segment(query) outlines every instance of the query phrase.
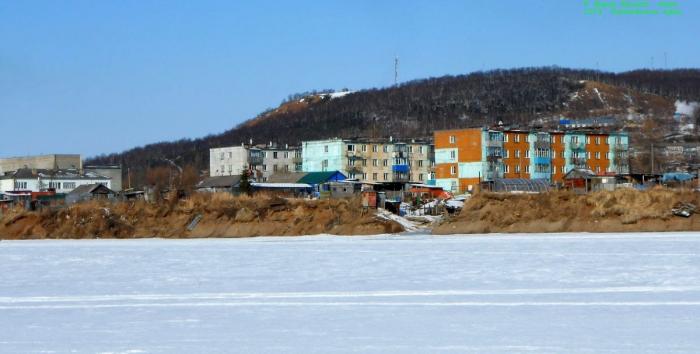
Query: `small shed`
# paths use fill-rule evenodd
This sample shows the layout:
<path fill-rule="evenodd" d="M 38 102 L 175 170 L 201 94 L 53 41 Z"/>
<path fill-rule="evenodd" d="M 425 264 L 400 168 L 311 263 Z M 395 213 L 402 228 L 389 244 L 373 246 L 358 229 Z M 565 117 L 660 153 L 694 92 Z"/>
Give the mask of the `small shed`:
<path fill-rule="evenodd" d="M 240 187 L 240 176 L 234 175 L 230 176 L 222 176 L 210 177 L 205 179 L 196 185 L 195 190 L 203 192 L 232 192 Z"/>
<path fill-rule="evenodd" d="M 71 204 L 83 201 L 92 200 L 103 200 L 112 199 L 116 196 L 115 192 L 110 189 L 102 184 L 98 183 L 96 184 L 91 184 L 83 185 L 79 186 L 65 196 L 66 203 Z"/>
<path fill-rule="evenodd" d="M 616 177 L 613 175 L 598 175 L 589 169 L 571 169 L 564 177 L 566 187 L 579 194 L 583 194 L 591 192 L 606 190 L 613 191 L 616 187 Z"/>
<path fill-rule="evenodd" d="M 327 184 L 330 182 L 336 182 L 345 180 L 347 177 L 341 172 L 336 170 L 336 171 L 309 172 L 300 179 L 297 183 L 302 183 L 311 185 L 316 193 L 319 197 L 321 192 L 330 192 L 330 186 Z"/>
<path fill-rule="evenodd" d="M 322 193 L 322 197 L 337 198 L 346 198 L 355 196 L 360 194 L 362 190 L 362 183 L 355 181 L 341 181 L 339 182 L 329 182 L 323 187 L 327 186 L 328 190 L 324 190 Z"/>

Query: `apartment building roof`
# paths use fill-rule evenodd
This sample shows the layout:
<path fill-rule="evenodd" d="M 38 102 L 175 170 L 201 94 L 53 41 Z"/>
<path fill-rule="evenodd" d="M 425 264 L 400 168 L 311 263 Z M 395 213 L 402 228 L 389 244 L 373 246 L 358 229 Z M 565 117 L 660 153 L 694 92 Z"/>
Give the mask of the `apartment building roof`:
<path fill-rule="evenodd" d="M 9 172 L 2 176 L 0 176 L 0 179 L 31 179 L 36 178 L 59 179 L 111 179 L 111 177 L 104 176 L 93 172 L 86 172 L 82 173 L 78 170 L 71 169 L 69 170 L 59 170 L 37 169 L 22 168 L 15 171 Z"/>

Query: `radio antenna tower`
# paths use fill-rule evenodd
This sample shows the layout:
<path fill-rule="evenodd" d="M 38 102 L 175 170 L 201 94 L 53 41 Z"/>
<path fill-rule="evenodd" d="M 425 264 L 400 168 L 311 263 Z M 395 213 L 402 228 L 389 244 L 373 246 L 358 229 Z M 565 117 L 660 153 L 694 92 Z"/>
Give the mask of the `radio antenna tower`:
<path fill-rule="evenodd" d="M 395 86 L 398 85 L 398 75 L 399 57 L 397 56 L 395 56 L 394 65 L 394 84 Z"/>

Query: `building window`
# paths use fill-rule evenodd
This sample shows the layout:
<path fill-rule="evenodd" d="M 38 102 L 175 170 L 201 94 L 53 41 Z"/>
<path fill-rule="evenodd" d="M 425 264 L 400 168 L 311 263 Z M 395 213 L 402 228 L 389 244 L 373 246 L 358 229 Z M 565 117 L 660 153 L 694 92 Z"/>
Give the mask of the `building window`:
<path fill-rule="evenodd" d="M 225 165 L 221 165 L 220 168 L 221 173 L 223 174 L 225 171 Z"/>
<path fill-rule="evenodd" d="M 455 175 L 457 174 L 457 170 L 456 166 L 452 166 L 451 165 L 450 170 L 451 175 Z"/>
<path fill-rule="evenodd" d="M 324 147 L 324 152 L 327 153 L 329 152 L 328 146 L 326 144 Z"/>
<path fill-rule="evenodd" d="M 378 150 L 378 145 L 373 145 L 372 148 L 372 152 L 377 152 Z"/>
<path fill-rule="evenodd" d="M 529 158 L 530 157 L 530 153 L 528 152 L 531 150 L 525 150 L 525 158 Z"/>
<path fill-rule="evenodd" d="M 362 166 L 367 166 L 367 160 L 365 159 L 364 158 L 361 162 Z"/>
<path fill-rule="evenodd" d="M 352 144 L 348 145 L 347 146 L 347 151 L 352 152 L 354 151 L 354 145 L 350 145 Z"/>
<path fill-rule="evenodd" d="M 605 158 L 606 160 L 610 160 L 610 153 L 608 152 L 606 152 Z"/>
<path fill-rule="evenodd" d="M 419 146 L 419 153 L 422 154 L 424 153 L 424 146 Z"/>
<path fill-rule="evenodd" d="M 600 144 L 600 137 L 595 137 L 595 144 L 598 145 Z"/>
<path fill-rule="evenodd" d="M 384 167 L 388 166 L 388 161 L 389 160 L 385 159 L 383 161 L 383 166 L 386 166 Z"/>
<path fill-rule="evenodd" d="M 509 142 L 509 135 L 511 134 L 505 133 L 504 136 L 504 142 Z"/>
<path fill-rule="evenodd" d="M 289 158 L 289 154 L 286 150 L 283 155 L 285 159 Z"/>
<path fill-rule="evenodd" d="M 561 173 L 564 174 L 565 172 L 565 166 L 561 166 Z"/>
<path fill-rule="evenodd" d="M 600 169 L 601 171 L 600 166 L 597 166 L 596 168 L 596 172 L 599 173 L 600 173 Z"/>
<path fill-rule="evenodd" d="M 514 139 L 514 140 L 516 143 L 520 142 L 520 134 L 515 134 Z"/>
<path fill-rule="evenodd" d="M 596 159 L 600 159 L 600 152 L 595 152 L 595 157 Z"/>
<path fill-rule="evenodd" d="M 76 188 L 76 183 L 74 182 L 64 182 L 63 184 L 63 188 L 66 189 L 72 189 Z"/>
<path fill-rule="evenodd" d="M 368 145 L 365 144 L 361 145 L 361 150 L 362 152 L 366 152 L 367 150 L 367 146 Z"/>
<path fill-rule="evenodd" d="M 419 181 L 423 181 L 423 173 L 419 173 L 418 177 Z"/>
<path fill-rule="evenodd" d="M 322 169 L 325 171 L 328 167 L 328 160 L 323 160 L 322 163 Z"/>
<path fill-rule="evenodd" d="M 529 165 L 525 165 L 525 173 L 529 173 L 530 172 Z"/>
<path fill-rule="evenodd" d="M 450 158 L 454 160 L 455 158 L 456 160 L 456 152 L 455 150 L 451 150 L 450 153 Z"/>
<path fill-rule="evenodd" d="M 409 153 L 413 153 L 413 146 L 411 145 L 408 146 L 408 151 Z"/>
<path fill-rule="evenodd" d="M 520 165 L 515 165 L 515 173 L 520 173 Z"/>
<path fill-rule="evenodd" d="M 586 143 L 589 144 L 590 144 L 590 136 L 586 136 Z"/>
<path fill-rule="evenodd" d="M 378 177 L 378 173 L 374 173 L 372 174 L 372 178 L 375 182 L 376 181 Z"/>
<path fill-rule="evenodd" d="M 263 164 L 262 166 L 262 170 L 265 171 L 267 171 L 267 165 Z"/>
<path fill-rule="evenodd" d="M 510 165 L 506 164 L 504 166 L 504 173 L 509 173 L 509 166 Z"/>
<path fill-rule="evenodd" d="M 388 178 L 389 174 L 388 173 L 384 173 L 383 176 L 383 177 L 385 181 L 389 180 L 389 176 Z"/>
<path fill-rule="evenodd" d="M 372 161 L 372 165 L 376 167 L 377 165 L 378 167 L 378 159 L 373 159 Z"/>
<path fill-rule="evenodd" d="M 589 159 L 591 158 L 591 152 L 589 151 L 590 152 L 586 152 L 586 158 Z"/>
<path fill-rule="evenodd" d="M 452 135 L 450 135 L 449 138 L 449 142 L 450 144 L 454 144 L 456 141 L 456 137 Z"/>
<path fill-rule="evenodd" d="M 388 151 L 388 147 L 387 145 L 383 145 L 383 149 L 382 149 L 384 153 L 387 153 Z"/>
<path fill-rule="evenodd" d="M 290 171 L 289 165 L 285 165 L 285 171 L 288 172 Z"/>
<path fill-rule="evenodd" d="M 225 156 L 225 153 L 221 152 L 223 153 L 220 153 L 220 160 L 224 160 Z"/>
<path fill-rule="evenodd" d="M 417 160 L 417 163 L 418 167 L 423 167 L 423 160 Z"/>
<path fill-rule="evenodd" d="M 515 150 L 515 158 L 520 158 L 520 150 Z"/>
<path fill-rule="evenodd" d="M 556 158 L 556 151 L 552 150 L 551 152 L 552 156 L 551 157 L 552 159 Z"/>

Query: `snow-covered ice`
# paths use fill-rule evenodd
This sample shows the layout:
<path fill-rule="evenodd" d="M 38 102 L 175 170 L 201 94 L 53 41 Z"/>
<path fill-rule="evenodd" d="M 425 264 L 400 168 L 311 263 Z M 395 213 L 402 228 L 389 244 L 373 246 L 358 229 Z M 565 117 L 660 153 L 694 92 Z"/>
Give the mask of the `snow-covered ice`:
<path fill-rule="evenodd" d="M 663 234 L 581 234 L 435 237 L 423 235 L 356 237 L 331 237 L 171 240 L 0 241 L 0 353 L 153 353 L 283 352 L 308 353 L 355 352 L 593 353 L 698 352 L 700 337 L 700 233 L 671 233 Z"/>

